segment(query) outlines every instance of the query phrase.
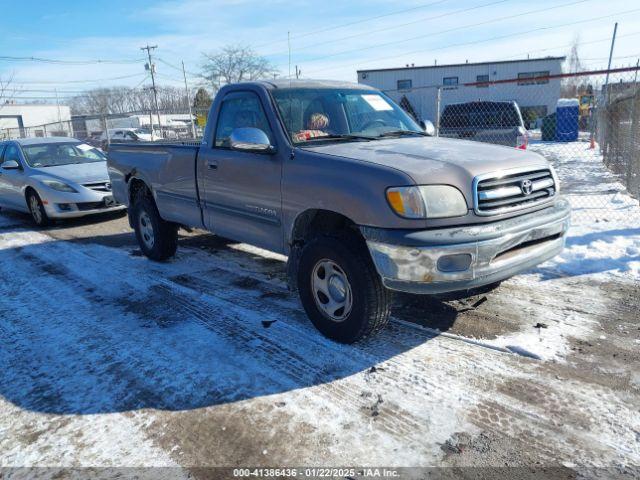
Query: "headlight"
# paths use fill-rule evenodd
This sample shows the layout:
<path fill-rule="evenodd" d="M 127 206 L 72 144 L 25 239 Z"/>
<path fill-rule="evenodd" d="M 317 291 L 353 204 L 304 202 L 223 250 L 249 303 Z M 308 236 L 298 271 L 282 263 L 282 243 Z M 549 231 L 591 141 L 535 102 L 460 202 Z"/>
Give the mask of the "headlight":
<path fill-rule="evenodd" d="M 426 204 L 427 218 L 439 218 L 463 216 L 467 213 L 468 209 L 466 202 L 462 194 L 457 188 L 446 185 L 431 185 L 418 187 Z"/>
<path fill-rule="evenodd" d="M 50 188 L 51 188 L 58 191 L 72 193 L 79 193 L 74 188 L 62 182 L 53 180 L 44 180 L 41 182 Z"/>
<path fill-rule="evenodd" d="M 454 187 L 446 185 L 427 185 L 429 186 L 396 187 L 388 189 L 386 193 L 388 202 L 393 210 L 402 217 L 414 219 L 435 218 L 440 218 L 462 216 L 466 214 L 468 209 L 466 202 L 461 192 Z"/>

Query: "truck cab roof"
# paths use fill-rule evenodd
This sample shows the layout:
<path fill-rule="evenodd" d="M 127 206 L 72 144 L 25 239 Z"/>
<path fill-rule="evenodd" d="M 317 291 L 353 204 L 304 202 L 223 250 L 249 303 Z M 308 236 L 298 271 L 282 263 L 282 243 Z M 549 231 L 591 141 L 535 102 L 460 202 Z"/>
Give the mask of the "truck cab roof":
<path fill-rule="evenodd" d="M 251 82 L 246 82 L 243 84 L 248 84 L 259 85 L 268 89 L 308 88 L 317 89 L 325 88 L 329 89 L 336 88 L 341 88 L 365 90 L 374 90 L 374 88 L 366 85 L 356 83 L 340 81 L 326 80 L 298 79 L 283 79 L 266 80 Z"/>

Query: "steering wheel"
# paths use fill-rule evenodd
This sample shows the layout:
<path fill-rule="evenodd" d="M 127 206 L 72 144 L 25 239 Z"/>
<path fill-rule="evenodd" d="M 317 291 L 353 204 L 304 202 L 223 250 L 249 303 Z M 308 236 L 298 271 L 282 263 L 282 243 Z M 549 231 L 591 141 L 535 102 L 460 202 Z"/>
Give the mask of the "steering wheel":
<path fill-rule="evenodd" d="M 363 131 L 367 130 L 376 126 L 384 127 L 386 126 L 386 122 L 384 120 L 380 119 L 375 119 L 368 122 L 361 127 Z"/>

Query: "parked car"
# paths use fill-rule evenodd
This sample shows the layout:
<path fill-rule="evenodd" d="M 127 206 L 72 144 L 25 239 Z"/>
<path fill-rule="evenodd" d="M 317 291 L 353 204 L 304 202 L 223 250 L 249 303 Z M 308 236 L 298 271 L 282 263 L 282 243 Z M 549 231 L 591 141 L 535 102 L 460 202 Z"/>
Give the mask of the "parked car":
<path fill-rule="evenodd" d="M 179 226 L 205 228 L 221 236 L 287 255 L 290 284 L 298 291 L 307 315 L 324 335 L 347 344 L 378 331 L 388 322 L 391 290 L 425 295 L 457 291 L 499 282 L 555 256 L 562 250 L 570 216 L 569 203 L 558 195 L 558 181 L 550 163 L 536 153 L 487 144 L 428 136 L 409 115 L 381 92 L 358 84 L 286 80 L 227 85 L 219 91 L 211 108 L 203 140 L 198 146 L 170 144 L 113 146 L 107 156 L 115 199 L 129 206 L 129 220 L 143 252 L 151 259 L 164 261 L 176 253 Z"/>
<path fill-rule="evenodd" d="M 528 134 L 519 108 L 516 102 L 510 101 L 479 101 L 446 105 L 440 119 L 440 136 L 467 139 L 477 141 L 526 149 L 528 144 Z"/>
<path fill-rule="evenodd" d="M 116 202 L 111 193 L 111 185 L 108 174 L 105 155 L 98 149 L 72 138 L 64 137 L 52 137 L 48 138 L 29 138 L 0 142 L 0 207 L 30 213 L 37 226 L 47 226 L 53 219 L 71 218 L 112 211 L 123 210 L 125 206 Z"/>
<path fill-rule="evenodd" d="M 105 148 L 109 143 L 138 142 L 143 142 L 156 141 L 161 139 L 161 137 L 144 128 L 117 128 L 115 129 L 109 129 L 101 134 L 100 141 L 103 148 Z"/>

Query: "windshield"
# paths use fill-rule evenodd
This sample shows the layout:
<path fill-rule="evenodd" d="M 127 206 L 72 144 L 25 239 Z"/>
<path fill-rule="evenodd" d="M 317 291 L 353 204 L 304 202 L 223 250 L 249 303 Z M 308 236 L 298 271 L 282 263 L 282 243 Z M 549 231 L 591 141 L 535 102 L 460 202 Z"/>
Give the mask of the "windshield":
<path fill-rule="evenodd" d="M 22 146 L 25 159 L 29 166 L 36 168 L 74 164 L 90 163 L 106 161 L 106 156 L 99 150 L 89 145 L 78 142 L 70 143 L 54 143 L 48 144 L 26 145 Z"/>
<path fill-rule="evenodd" d="M 295 143 L 304 143 L 338 138 L 343 137 L 347 139 L 378 138 L 392 132 L 401 132 L 423 134 L 422 130 L 413 119 L 391 100 L 377 91 L 346 89 L 285 89 L 273 91 L 273 96 L 290 138 Z"/>

